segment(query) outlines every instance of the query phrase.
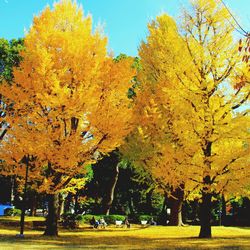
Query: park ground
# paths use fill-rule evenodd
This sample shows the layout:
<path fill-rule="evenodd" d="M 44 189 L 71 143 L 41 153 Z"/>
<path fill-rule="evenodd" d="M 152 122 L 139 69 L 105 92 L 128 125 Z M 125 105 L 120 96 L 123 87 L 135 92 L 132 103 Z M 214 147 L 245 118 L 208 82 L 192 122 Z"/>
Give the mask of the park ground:
<path fill-rule="evenodd" d="M 109 226 L 105 229 L 93 229 L 86 225 L 79 229 L 75 230 L 70 230 L 60 229 L 59 237 L 46 237 L 41 234 L 44 232 L 37 230 L 33 230 L 29 227 L 25 232 L 25 239 L 19 239 L 15 237 L 18 232 L 18 228 L 2 226 L 0 224 L 0 250 L 8 250 L 13 249 L 17 250 L 44 249 L 44 250 L 51 249 L 176 249 L 208 249 L 245 250 L 250 249 L 250 228 L 224 227 L 212 227 L 213 239 L 199 239 L 197 236 L 199 232 L 199 226 L 173 227 L 156 226 L 142 227 L 138 225 L 132 225 L 131 229 L 123 228 L 115 228 L 115 226 Z"/>

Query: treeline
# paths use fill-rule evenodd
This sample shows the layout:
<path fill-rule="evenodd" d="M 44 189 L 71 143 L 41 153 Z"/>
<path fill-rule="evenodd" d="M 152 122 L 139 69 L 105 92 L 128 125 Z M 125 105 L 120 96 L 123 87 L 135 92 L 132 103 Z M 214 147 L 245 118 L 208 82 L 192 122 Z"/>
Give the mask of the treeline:
<path fill-rule="evenodd" d="M 166 195 L 149 180 L 142 179 L 138 171 L 129 164 L 123 162 L 119 164 L 117 155 L 114 154 L 101 160 L 95 165 L 89 167 L 89 178 L 83 189 L 62 193 L 60 198 L 59 211 L 61 219 L 66 215 L 70 214 L 79 215 L 104 215 L 111 214 L 127 216 L 131 222 L 139 223 L 141 222 L 137 219 L 141 217 L 154 218 L 158 225 L 177 225 L 181 222 L 176 221 L 175 213 L 177 212 L 172 199 Z M 248 198 L 232 199 L 226 202 L 223 197 L 219 197 L 213 202 L 212 209 L 212 225 L 239 226 L 249 226 L 250 222 L 249 211 L 250 202 Z M 0 180 L 1 185 L 0 196 L 0 204 L 7 204 L 11 202 L 17 209 L 22 209 L 22 192 L 18 189 L 18 185 L 13 178 L 3 177 Z M 28 215 L 33 216 L 37 216 L 46 215 L 48 207 L 46 195 L 38 193 L 29 187 L 25 207 Z M 199 203 L 197 199 L 192 201 L 185 201 L 181 212 L 182 216 L 182 221 L 184 224 L 199 225 Z M 115 183 L 111 180 L 117 175 L 118 181 L 112 188 L 110 183 Z M 107 196 L 111 197 L 111 191 L 114 187 L 113 199 L 107 199 Z M 110 206 L 106 202 L 112 200 Z M 118 164 L 119 172 L 115 171 Z M 112 156 L 117 159 L 112 161 Z"/>

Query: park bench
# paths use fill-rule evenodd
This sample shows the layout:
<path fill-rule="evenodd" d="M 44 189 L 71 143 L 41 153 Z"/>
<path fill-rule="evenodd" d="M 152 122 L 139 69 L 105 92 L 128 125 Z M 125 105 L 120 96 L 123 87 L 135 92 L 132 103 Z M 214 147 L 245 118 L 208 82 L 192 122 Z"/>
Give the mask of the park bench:
<path fill-rule="evenodd" d="M 148 223 L 147 220 L 142 220 L 141 222 L 141 226 L 147 226 Z"/>
<path fill-rule="evenodd" d="M 115 221 L 115 226 L 118 227 L 122 227 L 123 225 L 122 226 L 123 222 L 124 221 L 118 220 Z"/>

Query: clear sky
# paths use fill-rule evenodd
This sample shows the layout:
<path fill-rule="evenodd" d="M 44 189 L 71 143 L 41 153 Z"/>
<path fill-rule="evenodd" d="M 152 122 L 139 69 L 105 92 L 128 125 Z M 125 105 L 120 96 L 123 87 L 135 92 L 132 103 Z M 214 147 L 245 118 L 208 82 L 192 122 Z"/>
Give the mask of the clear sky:
<path fill-rule="evenodd" d="M 109 38 L 109 48 L 112 48 L 116 55 L 120 53 L 125 53 L 129 55 L 136 55 L 139 44 L 145 37 L 147 33 L 147 23 L 163 11 L 177 18 L 180 12 L 180 8 L 187 5 L 188 0 L 78 0 L 77 2 L 83 5 L 83 8 L 86 14 L 88 13 L 92 14 L 94 25 L 100 23 L 104 24 L 105 33 Z M 0 28 L 0 36 L 9 39 L 16 38 L 24 36 L 24 29 L 28 30 L 32 22 L 33 16 L 39 14 L 48 3 L 52 7 L 54 0 L 0 0 L 0 17 L 1 21 Z M 250 8 L 250 0 L 223 0 L 237 17 L 240 23 L 246 30 L 250 31 L 250 16 L 249 12 Z"/>

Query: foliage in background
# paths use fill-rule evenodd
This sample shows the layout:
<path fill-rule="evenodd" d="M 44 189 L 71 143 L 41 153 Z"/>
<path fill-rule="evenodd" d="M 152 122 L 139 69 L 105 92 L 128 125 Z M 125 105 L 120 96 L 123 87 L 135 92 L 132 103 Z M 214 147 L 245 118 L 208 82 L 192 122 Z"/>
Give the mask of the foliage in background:
<path fill-rule="evenodd" d="M 4 215 L 9 216 L 20 216 L 21 214 L 21 210 L 20 209 L 12 208 L 8 208 L 4 210 Z"/>
<path fill-rule="evenodd" d="M 1 37 L 0 42 L 0 82 L 6 81 L 10 83 L 12 83 L 11 82 L 13 78 L 13 67 L 18 67 L 19 64 L 21 60 L 20 52 L 25 49 L 24 48 L 23 39 L 13 39 L 9 41 Z"/>

